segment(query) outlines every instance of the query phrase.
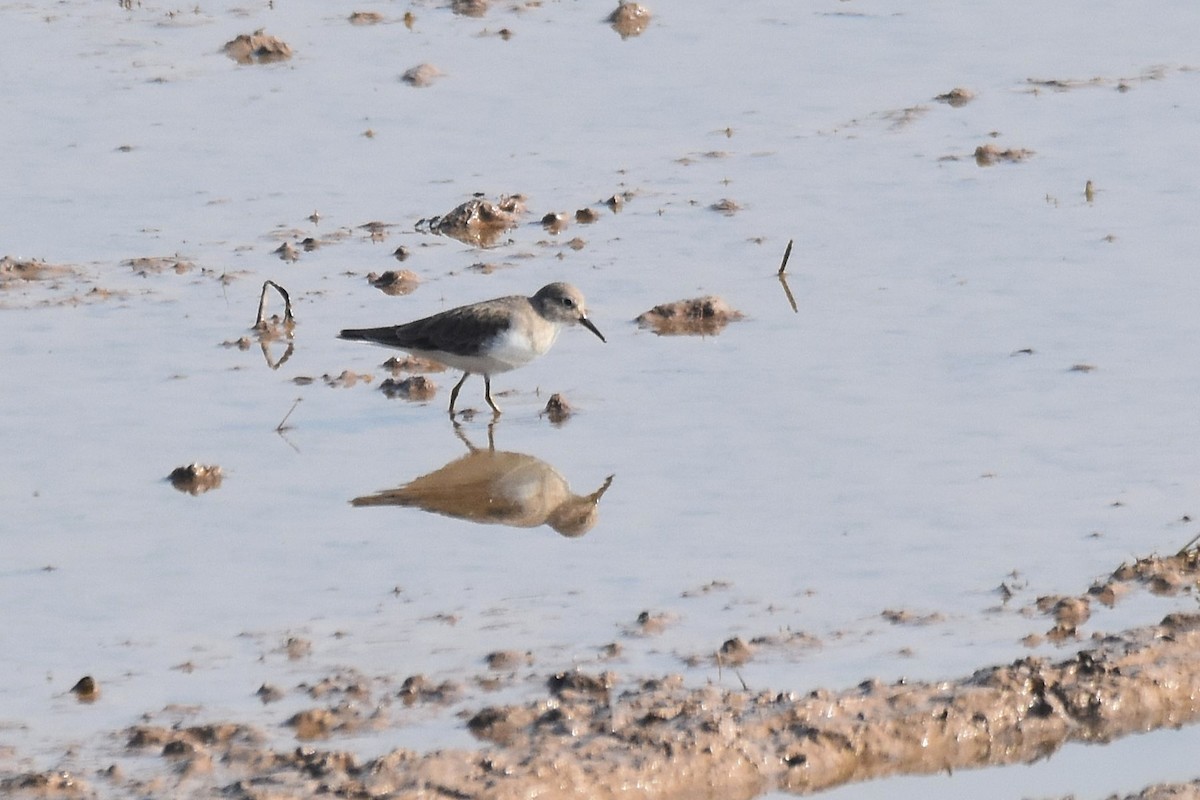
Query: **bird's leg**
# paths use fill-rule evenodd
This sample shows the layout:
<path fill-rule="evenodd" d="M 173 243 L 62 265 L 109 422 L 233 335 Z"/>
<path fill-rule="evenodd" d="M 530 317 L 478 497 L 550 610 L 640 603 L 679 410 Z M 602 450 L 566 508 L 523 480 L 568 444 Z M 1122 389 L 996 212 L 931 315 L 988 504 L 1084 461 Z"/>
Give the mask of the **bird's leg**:
<path fill-rule="evenodd" d="M 484 375 L 485 383 L 485 397 L 487 402 L 494 412 L 494 416 L 498 417 L 502 413 L 500 409 L 493 400 L 490 389 L 490 376 L 486 374 Z"/>
<path fill-rule="evenodd" d="M 465 372 L 457 384 L 453 388 L 450 397 L 449 412 L 452 418 L 454 414 L 455 405 L 458 395 L 464 383 L 471 373 Z"/>

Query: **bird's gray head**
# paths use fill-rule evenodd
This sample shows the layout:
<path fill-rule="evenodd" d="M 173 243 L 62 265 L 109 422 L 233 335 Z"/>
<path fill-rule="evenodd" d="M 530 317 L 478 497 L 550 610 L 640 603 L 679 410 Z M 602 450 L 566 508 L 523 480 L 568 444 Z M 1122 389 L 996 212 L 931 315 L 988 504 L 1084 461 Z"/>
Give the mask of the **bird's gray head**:
<path fill-rule="evenodd" d="M 587 317 L 586 302 L 581 291 L 569 284 L 558 281 L 545 286 L 536 293 L 532 299 L 534 305 L 545 318 L 559 323 L 577 323 L 582 325 L 606 342 L 605 338 Z"/>

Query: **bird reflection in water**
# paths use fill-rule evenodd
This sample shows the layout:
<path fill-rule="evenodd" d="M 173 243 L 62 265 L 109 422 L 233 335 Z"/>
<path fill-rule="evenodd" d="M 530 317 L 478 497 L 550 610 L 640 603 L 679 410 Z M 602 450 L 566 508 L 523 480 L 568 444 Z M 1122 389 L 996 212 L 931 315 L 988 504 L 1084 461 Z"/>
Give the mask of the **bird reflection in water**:
<path fill-rule="evenodd" d="M 484 524 L 496 524 L 529 528 L 546 524 L 565 537 L 579 537 L 592 529 L 598 520 L 598 502 L 612 482 L 613 476 L 608 476 L 597 490 L 587 495 L 574 494 L 565 478 L 549 464 L 531 455 L 495 450 L 492 425 L 488 427 L 488 446 L 486 450 L 474 447 L 456 422 L 455 432 L 468 448 L 469 453 L 438 469 L 397 488 L 355 498 L 351 501 L 354 506 L 375 506 L 390 505 L 419 508 L 428 512 Z"/>

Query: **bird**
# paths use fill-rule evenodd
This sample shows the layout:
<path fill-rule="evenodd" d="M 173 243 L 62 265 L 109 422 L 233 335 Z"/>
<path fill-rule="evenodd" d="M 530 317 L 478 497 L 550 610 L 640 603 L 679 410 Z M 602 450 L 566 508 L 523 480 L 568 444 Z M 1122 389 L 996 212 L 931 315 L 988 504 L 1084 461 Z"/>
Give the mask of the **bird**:
<path fill-rule="evenodd" d="M 530 297 L 512 295 L 452 308 L 415 321 L 384 327 L 341 330 L 339 339 L 366 342 L 403 350 L 463 371 L 463 376 L 451 390 L 449 412 L 453 418 L 459 392 L 469 375 L 478 374 L 484 376 L 486 400 L 497 418 L 502 412 L 491 396 L 491 376 L 523 366 L 549 350 L 564 327 L 574 324 L 582 325 L 606 343 L 605 337 L 588 318 L 584 296 L 580 290 L 567 283 L 555 282 L 543 287 Z"/>

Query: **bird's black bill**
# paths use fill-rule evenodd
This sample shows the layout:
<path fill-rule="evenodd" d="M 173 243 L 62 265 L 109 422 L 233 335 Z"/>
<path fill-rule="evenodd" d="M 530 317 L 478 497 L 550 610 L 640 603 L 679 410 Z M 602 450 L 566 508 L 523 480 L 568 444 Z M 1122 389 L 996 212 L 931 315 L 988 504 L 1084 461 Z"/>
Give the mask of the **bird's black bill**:
<path fill-rule="evenodd" d="M 585 317 L 581 317 L 579 321 L 581 324 L 597 336 L 603 343 L 607 341 L 603 335 L 590 320 Z"/>

